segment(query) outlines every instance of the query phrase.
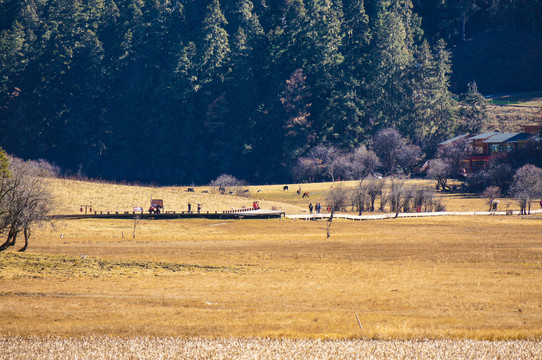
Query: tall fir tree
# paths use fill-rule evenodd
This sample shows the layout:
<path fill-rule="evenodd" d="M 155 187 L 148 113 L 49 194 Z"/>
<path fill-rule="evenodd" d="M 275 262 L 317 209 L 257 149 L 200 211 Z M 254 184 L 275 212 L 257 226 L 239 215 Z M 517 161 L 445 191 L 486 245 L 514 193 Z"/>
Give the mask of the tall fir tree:
<path fill-rule="evenodd" d="M 364 0 L 349 0 L 344 2 L 342 32 L 344 36 L 340 50 L 344 59 L 337 74 L 338 78 L 331 90 L 327 106 L 322 116 L 323 123 L 320 129 L 322 140 L 343 148 L 353 148 L 366 140 L 367 125 L 366 120 L 366 114 L 368 47 L 371 37 L 371 31 L 369 25 L 369 18 L 366 14 Z"/>

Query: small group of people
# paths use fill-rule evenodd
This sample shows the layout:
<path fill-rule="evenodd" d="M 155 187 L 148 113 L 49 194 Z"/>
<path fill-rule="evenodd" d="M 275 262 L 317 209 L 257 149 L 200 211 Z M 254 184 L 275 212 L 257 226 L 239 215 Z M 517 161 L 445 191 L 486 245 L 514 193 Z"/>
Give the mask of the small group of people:
<path fill-rule="evenodd" d="M 201 208 L 202 204 L 201 203 L 197 203 L 197 213 L 199 214 L 201 212 Z M 191 213 L 192 211 L 192 204 L 190 203 L 188 203 L 188 213 Z"/>
<path fill-rule="evenodd" d="M 317 214 L 320 214 L 321 210 L 321 205 L 320 203 L 316 203 L 313 207 L 313 205 L 311 202 L 309 205 L 309 210 L 312 215 L 313 212 L 313 208 Z"/>
<path fill-rule="evenodd" d="M 260 209 L 260 205 L 259 205 L 258 201 L 254 201 L 253 204 L 253 208 L 254 210 L 258 210 Z"/>
<path fill-rule="evenodd" d="M 163 209 L 161 205 L 156 205 L 152 204 L 149 209 L 149 213 L 152 214 L 159 214 L 161 213 Z"/>

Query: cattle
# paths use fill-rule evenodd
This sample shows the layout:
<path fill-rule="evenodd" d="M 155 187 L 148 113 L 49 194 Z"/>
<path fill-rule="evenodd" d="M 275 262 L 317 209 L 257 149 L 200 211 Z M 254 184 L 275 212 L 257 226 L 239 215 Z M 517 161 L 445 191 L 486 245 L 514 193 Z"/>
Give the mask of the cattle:
<path fill-rule="evenodd" d="M 285 191 L 289 190 L 289 186 L 287 185 L 286 184 L 283 188 L 283 191 Z"/>
<path fill-rule="evenodd" d="M 304 192 L 302 196 L 302 198 L 306 198 L 307 197 L 308 199 L 309 195 L 309 192 Z"/>

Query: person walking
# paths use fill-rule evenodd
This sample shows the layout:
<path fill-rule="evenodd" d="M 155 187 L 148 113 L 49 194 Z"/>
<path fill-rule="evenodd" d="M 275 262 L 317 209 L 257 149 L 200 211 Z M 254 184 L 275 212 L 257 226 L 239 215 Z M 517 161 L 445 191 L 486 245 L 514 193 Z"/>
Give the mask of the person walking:
<path fill-rule="evenodd" d="M 191 203 L 188 203 L 188 213 L 191 213 L 191 207 L 192 207 Z"/>
<path fill-rule="evenodd" d="M 313 207 L 312 203 L 309 204 L 309 209 L 311 215 L 313 212 Z"/>

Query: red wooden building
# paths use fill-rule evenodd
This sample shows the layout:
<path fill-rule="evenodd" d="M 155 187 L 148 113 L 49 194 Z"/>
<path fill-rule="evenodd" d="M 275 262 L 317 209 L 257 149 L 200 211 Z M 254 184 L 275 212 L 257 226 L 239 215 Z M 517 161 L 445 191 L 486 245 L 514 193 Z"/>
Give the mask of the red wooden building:
<path fill-rule="evenodd" d="M 496 158 L 506 158 L 511 153 L 516 152 L 527 145 L 528 141 L 536 137 L 540 130 L 540 126 L 530 125 L 524 127 L 524 132 L 518 133 L 503 133 L 496 131 L 483 133 L 478 135 L 460 135 L 445 141 L 438 144 L 440 146 L 447 146 L 459 141 L 465 141 L 469 155 L 465 158 L 460 160 L 458 170 L 466 174 L 485 168 L 491 159 Z"/>

